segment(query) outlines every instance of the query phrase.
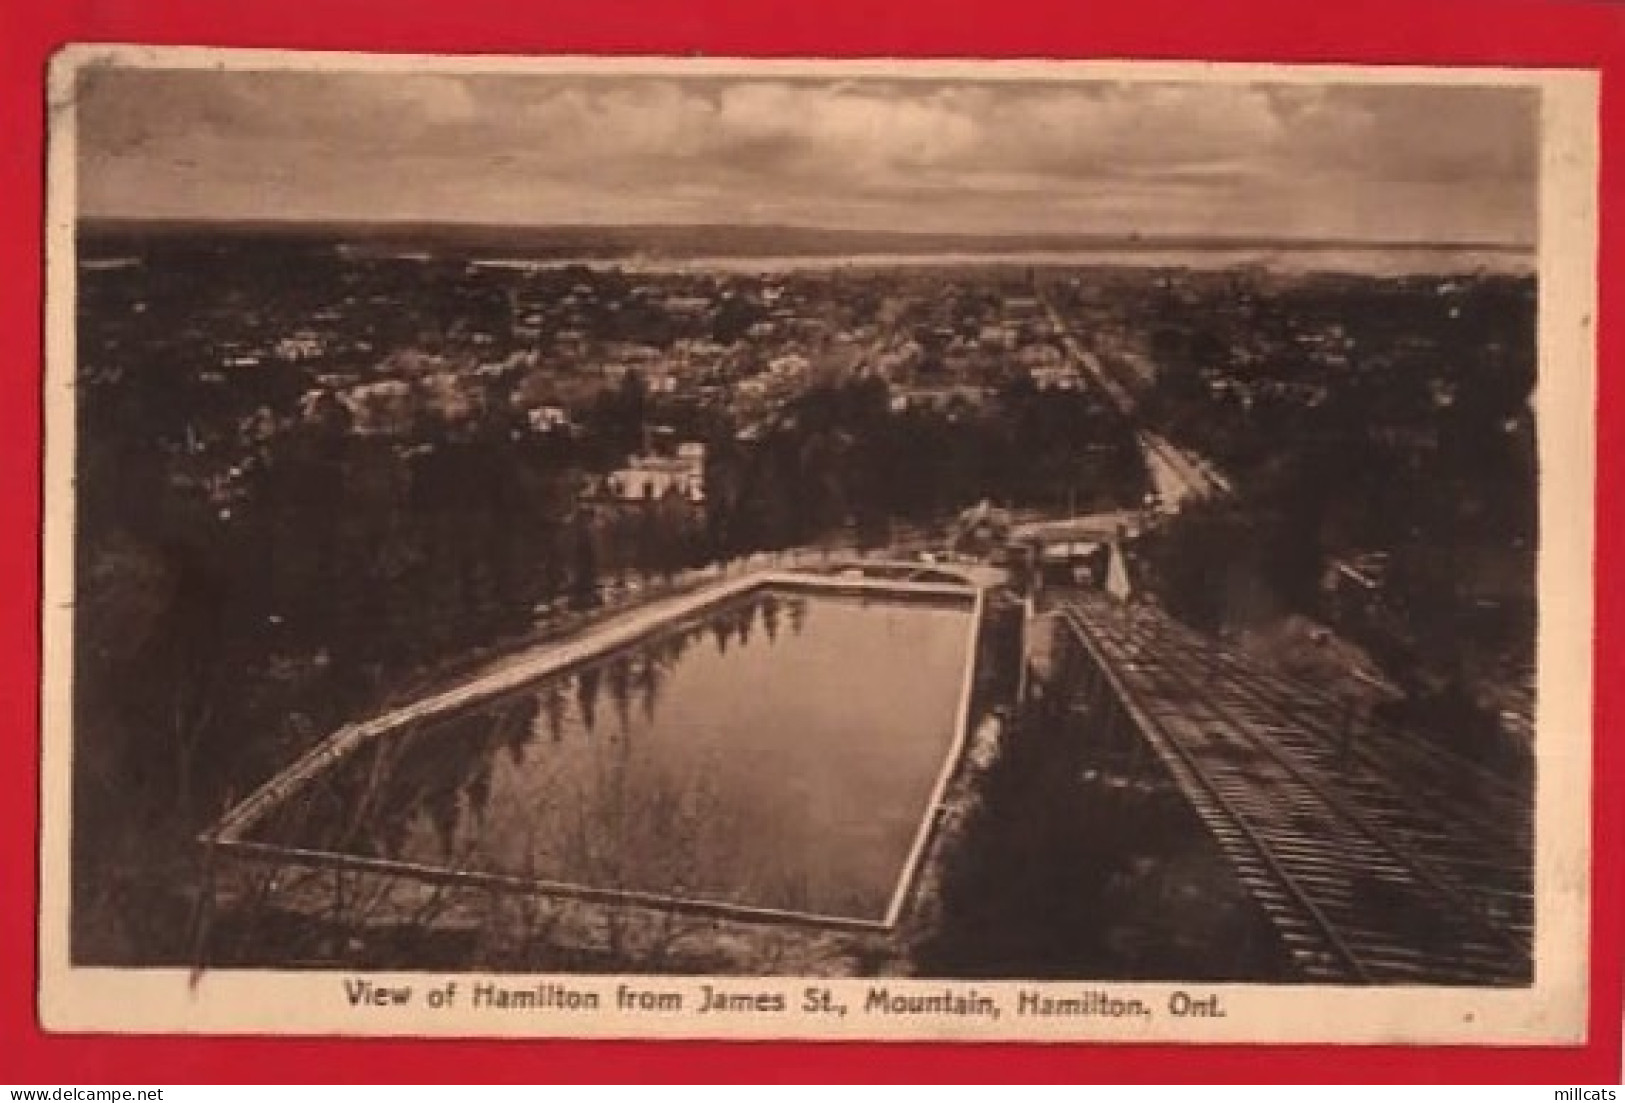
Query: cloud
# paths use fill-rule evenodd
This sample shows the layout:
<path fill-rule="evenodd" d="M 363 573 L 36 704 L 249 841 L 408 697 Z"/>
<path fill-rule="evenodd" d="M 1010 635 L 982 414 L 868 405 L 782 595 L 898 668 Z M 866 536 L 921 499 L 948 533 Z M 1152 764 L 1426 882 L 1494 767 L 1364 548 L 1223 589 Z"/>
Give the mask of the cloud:
<path fill-rule="evenodd" d="M 1176 83 L 769 79 L 715 77 L 392 74 L 113 69 L 87 72 L 80 98 L 82 204 L 90 214 L 194 217 L 395 218 L 483 221 L 790 221 L 816 224 L 1000 232 L 1043 230 L 1277 233 L 1529 241 L 1533 235 L 1538 106 L 1532 92 L 1464 87 Z"/>

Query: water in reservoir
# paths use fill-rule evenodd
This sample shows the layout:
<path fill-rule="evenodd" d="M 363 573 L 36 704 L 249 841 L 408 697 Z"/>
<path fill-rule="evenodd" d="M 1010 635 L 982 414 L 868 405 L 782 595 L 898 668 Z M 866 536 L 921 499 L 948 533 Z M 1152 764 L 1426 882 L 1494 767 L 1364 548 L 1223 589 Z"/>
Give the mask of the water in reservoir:
<path fill-rule="evenodd" d="M 626 648 L 482 707 L 380 736 L 336 763 L 254 829 L 254 838 L 283 845 L 617 889 L 874 920 L 884 919 L 953 743 L 970 651 L 971 602 L 862 597 L 774 589 L 754 591 Z"/>

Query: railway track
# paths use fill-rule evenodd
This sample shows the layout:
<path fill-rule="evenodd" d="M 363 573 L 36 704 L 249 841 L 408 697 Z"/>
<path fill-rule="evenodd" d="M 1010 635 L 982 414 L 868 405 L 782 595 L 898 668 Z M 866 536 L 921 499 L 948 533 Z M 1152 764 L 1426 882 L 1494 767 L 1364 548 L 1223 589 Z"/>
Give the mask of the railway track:
<path fill-rule="evenodd" d="M 1253 898 L 1272 921 L 1295 965 L 1304 978 L 1323 982 L 1525 984 L 1531 977 L 1532 898 L 1526 804 L 1507 788 L 1481 784 L 1468 792 L 1424 750 L 1391 763 L 1384 757 L 1393 746 L 1372 744 L 1352 758 L 1335 735 L 1334 708 L 1284 679 L 1272 679 L 1153 611 L 1127 612 L 1102 598 L 1087 595 L 1065 606 L 1062 621 L 1105 673 L 1114 693 L 1169 771 Z"/>

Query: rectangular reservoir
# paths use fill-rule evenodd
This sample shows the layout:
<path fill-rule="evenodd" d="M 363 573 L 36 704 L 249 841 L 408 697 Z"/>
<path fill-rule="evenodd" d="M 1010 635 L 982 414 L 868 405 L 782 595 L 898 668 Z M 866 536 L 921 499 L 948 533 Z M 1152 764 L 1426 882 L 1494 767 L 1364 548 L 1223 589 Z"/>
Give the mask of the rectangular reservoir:
<path fill-rule="evenodd" d="M 858 588 L 820 582 L 776 582 L 729 595 L 611 651 L 531 680 L 477 704 L 390 729 L 328 757 L 233 834 L 253 847 L 361 860 L 376 867 L 507 878 L 591 891 L 805 917 L 891 924 L 929 830 L 933 808 L 962 740 L 975 657 L 975 591 Z"/>

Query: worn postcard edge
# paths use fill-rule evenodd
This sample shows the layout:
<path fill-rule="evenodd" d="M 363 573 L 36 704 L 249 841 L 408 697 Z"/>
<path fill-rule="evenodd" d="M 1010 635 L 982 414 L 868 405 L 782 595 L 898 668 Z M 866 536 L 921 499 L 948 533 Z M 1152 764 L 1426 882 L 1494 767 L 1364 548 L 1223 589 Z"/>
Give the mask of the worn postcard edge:
<path fill-rule="evenodd" d="M 42 655 L 41 863 L 39 1016 L 46 1030 L 163 1033 L 496 1037 L 1451 1044 L 1574 1044 L 1584 1041 L 1589 970 L 1595 434 L 1598 77 L 1583 70 L 1148 62 L 526 58 L 385 55 L 98 45 L 67 46 L 54 58 L 49 84 Z M 1541 479 L 1538 614 L 1535 982 L 1519 989 L 1415 988 L 881 979 L 709 978 L 720 986 L 785 995 L 789 1013 L 757 1017 L 615 1011 L 618 987 L 696 992 L 707 977 L 521 977 L 430 973 L 366 974 L 380 985 L 410 986 L 419 994 L 484 980 L 510 987 L 550 980 L 601 996 L 597 1014 L 487 1012 L 462 1006 L 352 1007 L 343 990 L 351 972 L 211 971 L 74 967 L 68 956 L 74 502 L 76 129 L 74 87 L 82 68 L 103 65 L 184 68 L 704 75 L 997 79 L 1497 85 L 1534 88 L 1542 98 L 1538 260 L 1539 374 L 1535 398 Z M 827 988 L 848 1005 L 861 1006 L 870 991 L 993 996 L 1006 1010 L 1000 1018 L 797 1014 L 808 987 Z M 1160 1012 L 1149 1019 L 1041 1019 L 1011 1014 L 1018 991 L 1041 990 L 1066 997 L 1097 991 L 1145 1001 Z M 1164 1013 L 1177 994 L 1222 997 L 1226 1016 L 1193 1018 Z"/>

